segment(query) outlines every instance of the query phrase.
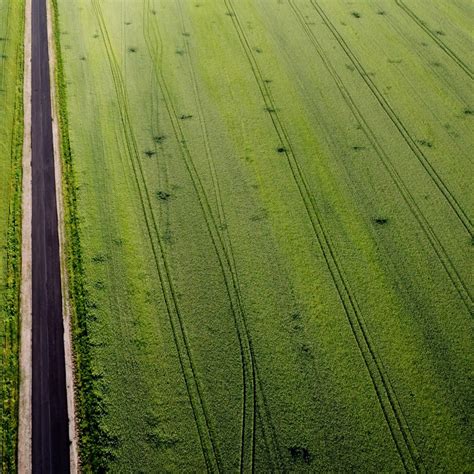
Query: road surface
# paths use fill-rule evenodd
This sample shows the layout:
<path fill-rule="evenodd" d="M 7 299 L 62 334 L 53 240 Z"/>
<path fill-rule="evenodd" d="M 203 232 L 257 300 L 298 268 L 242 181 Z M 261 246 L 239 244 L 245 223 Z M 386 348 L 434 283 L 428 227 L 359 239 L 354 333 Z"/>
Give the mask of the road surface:
<path fill-rule="evenodd" d="M 31 128 L 32 150 L 32 350 L 32 457 L 33 473 L 69 473 L 69 444 L 65 368 L 59 247 L 52 134 L 49 63 L 46 6 L 46 0 L 32 0 L 32 111 Z"/>

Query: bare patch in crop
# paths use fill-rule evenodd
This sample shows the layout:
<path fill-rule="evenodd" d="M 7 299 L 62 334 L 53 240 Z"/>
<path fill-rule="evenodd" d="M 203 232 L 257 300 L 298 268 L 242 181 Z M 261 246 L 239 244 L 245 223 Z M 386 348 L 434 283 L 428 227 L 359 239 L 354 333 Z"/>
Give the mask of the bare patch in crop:
<path fill-rule="evenodd" d="M 99 253 L 98 253 L 91 258 L 92 263 L 98 264 L 105 263 L 108 259 L 108 258 L 105 254 Z"/>
<path fill-rule="evenodd" d="M 302 344 L 300 348 L 303 356 L 308 359 L 312 360 L 314 359 L 314 355 L 313 352 L 308 344 L 304 343 L 305 344 Z"/>
<path fill-rule="evenodd" d="M 166 229 L 163 234 L 163 241 L 168 245 L 172 245 L 174 244 L 174 240 L 172 232 L 170 229 Z"/>
<path fill-rule="evenodd" d="M 158 198 L 159 199 L 163 201 L 167 201 L 170 199 L 171 195 L 170 193 L 163 191 L 158 191 L 156 194 Z"/>
<path fill-rule="evenodd" d="M 158 144 L 161 144 L 166 138 L 166 136 L 164 135 L 155 135 L 153 138 L 154 142 Z"/>
<path fill-rule="evenodd" d="M 299 462 L 303 461 L 304 463 L 309 464 L 312 460 L 312 455 L 307 447 L 301 446 L 293 446 L 289 448 L 289 452 L 293 461 L 295 462 Z"/>
<path fill-rule="evenodd" d="M 148 443 L 155 448 L 159 449 L 162 448 L 167 448 L 171 447 L 177 443 L 178 439 L 172 434 L 168 434 L 164 432 L 160 425 L 161 425 L 160 421 L 158 416 L 153 413 L 148 413 L 145 415 L 145 419 L 148 426 L 146 432 L 145 436 Z"/>
<path fill-rule="evenodd" d="M 420 139 L 416 141 L 421 145 L 430 148 L 432 148 L 433 145 L 431 141 L 423 139 Z"/>
<path fill-rule="evenodd" d="M 300 331 L 303 329 L 301 314 L 299 311 L 295 311 L 291 314 L 291 318 L 293 322 L 293 326 L 292 326 L 294 331 Z"/>
<path fill-rule="evenodd" d="M 265 208 L 261 208 L 258 213 L 250 217 L 250 221 L 254 222 L 258 222 L 264 220 L 268 217 L 268 213 L 266 209 Z"/>

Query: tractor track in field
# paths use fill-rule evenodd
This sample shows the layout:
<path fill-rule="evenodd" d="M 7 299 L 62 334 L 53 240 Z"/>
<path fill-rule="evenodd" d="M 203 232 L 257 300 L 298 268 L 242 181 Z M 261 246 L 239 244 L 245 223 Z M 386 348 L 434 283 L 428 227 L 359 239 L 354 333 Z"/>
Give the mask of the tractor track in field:
<path fill-rule="evenodd" d="M 239 344 L 242 367 L 242 417 L 240 464 L 241 473 L 246 464 L 247 448 L 247 428 L 251 427 L 250 439 L 251 447 L 251 455 L 250 464 L 253 468 L 253 461 L 255 457 L 255 443 L 257 403 L 255 385 L 255 373 L 252 353 L 249 357 L 247 349 L 250 345 L 248 335 L 239 323 L 236 306 L 242 311 L 240 302 L 236 302 L 233 295 L 229 290 L 229 285 L 226 281 L 227 291 L 234 319 Z M 216 172 L 214 159 L 209 141 L 208 131 L 206 126 L 194 68 L 192 62 L 188 39 L 184 38 L 186 56 L 193 86 L 193 91 L 197 108 L 200 127 L 213 186 L 215 201 L 217 206 L 219 227 L 223 243 L 225 243 L 227 250 L 223 250 L 228 256 L 228 260 L 237 297 L 240 300 L 239 285 L 235 268 L 235 261 L 231 241 L 229 237 L 226 222 L 225 211 L 221 197 L 220 186 Z M 177 0 L 182 30 L 186 32 L 180 0 Z M 227 276 L 223 270 L 225 280 Z M 221 260 L 217 250 L 219 260 Z"/>
<path fill-rule="evenodd" d="M 407 14 L 429 37 L 452 59 L 468 76 L 471 80 L 474 79 L 474 73 L 467 64 L 432 31 L 421 18 L 414 13 L 402 0 L 395 0 L 395 4 Z"/>
<path fill-rule="evenodd" d="M 445 86 L 459 101 L 465 108 L 469 108 L 469 103 L 461 96 L 447 76 L 441 72 L 439 66 L 427 61 L 427 57 L 420 52 L 418 48 L 414 50 L 413 45 L 409 38 L 404 33 L 399 22 L 396 21 L 397 17 L 390 15 L 384 15 L 382 18 L 386 19 L 391 28 L 410 49 L 411 46 L 411 51 L 415 52 L 421 63 L 430 70 L 433 75 L 443 82 Z M 379 6 L 380 11 L 382 8 L 379 3 L 375 3 Z M 437 117 L 438 121 L 442 124 L 444 123 Z M 402 74 L 406 80 L 408 80 L 403 72 Z M 455 143 L 451 138 L 452 143 Z"/>
<path fill-rule="evenodd" d="M 6 62 L 5 54 L 7 41 L 9 41 L 8 35 L 9 27 L 9 22 L 11 7 L 11 2 L 12 1 L 8 0 L 7 4 L 4 27 L 5 35 L 2 41 L 1 40 L 2 46 L 2 54 L 1 58 L 2 66 L 2 72 L 0 86 L 0 92 L 4 91 L 4 103 L 6 99 L 6 94 L 4 90 L 5 83 L 5 74 Z"/>
<path fill-rule="evenodd" d="M 473 299 L 468 288 L 428 220 L 422 211 L 402 178 L 393 164 L 388 154 L 378 140 L 376 135 L 368 124 L 337 71 L 328 58 L 311 28 L 305 22 L 303 15 L 294 0 L 287 0 L 302 28 L 333 79 L 346 104 L 372 146 L 413 216 L 429 241 L 432 248 L 466 307 L 469 311 L 473 311 Z"/>
<path fill-rule="evenodd" d="M 140 161 L 140 155 L 128 111 L 127 94 L 120 69 L 114 52 L 100 4 L 99 0 L 92 0 L 93 9 L 101 32 L 116 93 L 120 117 L 129 158 L 140 200 L 144 218 L 161 286 L 180 366 L 197 429 L 202 451 L 207 468 L 211 472 L 220 471 L 220 461 L 210 425 L 209 416 L 206 409 L 192 359 L 189 343 L 185 332 L 184 325 L 180 312 L 168 262 L 166 258 L 164 247 L 153 212 L 150 195 Z"/>
<path fill-rule="evenodd" d="M 180 147 L 182 157 L 198 198 L 205 222 L 220 265 L 234 320 L 240 347 L 243 375 L 243 404 L 240 470 L 246 470 L 246 464 L 253 470 L 255 461 L 256 427 L 257 416 L 259 416 L 267 448 L 273 463 L 277 468 L 281 467 L 278 443 L 267 405 L 258 371 L 252 340 L 247 324 L 231 241 L 226 230 L 224 210 L 203 115 L 195 73 L 191 62 L 188 63 L 190 70 L 198 113 L 212 179 L 218 212 L 218 219 L 213 213 L 209 199 L 186 143 L 184 131 L 179 122 L 168 87 L 161 69 L 162 49 L 162 40 L 158 25 L 150 21 L 150 1 L 144 1 L 144 24 L 147 31 L 144 34 L 148 49 L 153 63 L 157 81 L 161 91 L 176 140 Z M 270 448 L 265 431 L 269 428 L 272 446 Z M 185 44 L 189 61 L 191 57 L 188 43 Z M 247 418 L 250 418 L 251 428 L 248 428 Z M 260 396 L 263 405 L 259 406 L 258 397 Z"/>
<path fill-rule="evenodd" d="M 377 101 L 390 119 L 394 124 L 405 141 L 426 172 L 443 196 L 469 235 L 471 239 L 474 237 L 472 222 L 462 207 L 446 185 L 438 173 L 431 164 L 415 140 L 409 132 L 390 104 L 377 87 L 357 57 L 353 52 L 337 29 L 328 17 L 316 0 L 309 0 L 314 9 L 318 14 L 337 42 L 352 63 L 359 74 L 371 91 Z"/>
<path fill-rule="evenodd" d="M 262 73 L 253 53 L 250 44 L 231 0 L 224 0 L 233 24 L 267 109 L 273 111 L 269 114 L 276 132 L 283 147 L 285 156 L 304 205 L 315 236 L 325 261 L 354 337 L 372 383 L 377 398 L 395 446 L 405 470 L 410 471 L 417 471 L 423 468 L 418 452 L 400 405 L 382 362 L 376 352 L 358 303 L 349 285 L 348 281 L 324 224 L 315 199 L 311 192 L 306 178 L 293 150 L 293 146 L 288 133 L 280 117 L 271 92 L 263 77 Z"/>
<path fill-rule="evenodd" d="M 218 213 L 217 219 L 213 217 L 213 225 L 217 233 L 225 259 L 218 256 L 221 261 L 221 267 L 228 265 L 231 275 L 232 281 L 226 284 L 227 288 L 234 288 L 235 295 L 228 291 L 229 299 L 231 303 L 237 332 L 241 348 L 245 388 L 245 370 L 250 370 L 252 396 L 251 405 L 252 413 L 248 416 L 252 418 L 252 437 L 251 444 L 252 450 L 250 464 L 252 469 L 254 469 L 256 442 L 256 432 L 257 414 L 260 421 L 267 451 L 272 462 L 276 459 L 276 468 L 280 467 L 279 450 L 276 434 L 264 395 L 253 346 L 252 338 L 247 325 L 247 317 L 240 288 L 240 284 L 233 247 L 226 223 L 226 216 L 212 150 L 210 143 L 209 136 L 204 116 L 197 78 L 192 60 L 192 55 L 188 38 L 184 37 L 186 56 L 193 85 L 193 90 L 197 107 L 200 126 L 213 185 L 214 196 Z M 244 409 L 242 425 L 241 471 L 245 470 L 245 419 L 246 415 Z M 186 31 L 184 17 L 182 11 L 181 0 L 177 0 L 183 32 Z M 265 422 L 269 422 L 269 427 L 272 446 L 269 446 L 266 431 Z M 246 397 L 246 389 L 244 389 L 244 408 Z M 224 278 L 226 278 L 226 271 L 222 270 Z M 262 400 L 258 400 L 260 391 Z M 233 297 L 237 301 L 232 303 Z M 217 247 L 215 251 L 219 254 Z"/>
<path fill-rule="evenodd" d="M 2 382 L 1 391 L 2 393 L 7 384 L 4 384 L 4 377 L 6 349 L 6 344 L 7 338 L 6 333 L 7 321 L 3 323 L 4 328 L 1 335 L 2 344 L 1 342 L 1 376 L 0 381 Z M 7 4 L 4 26 L 5 37 L 2 43 L 2 57 L 5 57 L 6 45 L 8 38 L 8 29 L 10 13 L 10 0 Z M 0 92 L 3 96 L 4 109 L 7 95 L 5 89 L 5 75 L 6 59 L 0 59 L 2 64 L 2 72 L 0 86 Z M 3 459 L 4 444 L 3 435 L 0 442 L 0 459 Z M 0 410 L 0 422 L 3 418 L 3 412 L 4 408 L 2 402 Z M 8 226 L 4 235 L 3 241 L 7 243 L 8 230 Z M 7 271 L 6 265 L 2 277 L 6 277 Z M 6 400 L 8 397 L 2 397 L 2 400 Z M 2 293 L 1 298 L 5 297 Z M 12 128 L 15 126 L 12 123 Z"/>
<path fill-rule="evenodd" d="M 227 280 L 227 273 L 223 270 L 224 277 L 232 313 L 239 343 L 242 368 L 242 419 L 240 459 L 240 469 L 241 473 L 246 464 L 248 437 L 247 429 L 251 428 L 250 438 L 251 452 L 250 466 L 253 467 L 255 452 L 256 418 L 257 406 L 255 383 L 255 372 L 252 354 L 248 355 L 249 341 L 248 334 L 239 322 L 238 312 L 242 311 L 241 301 L 235 301 L 234 295 L 230 291 L 230 286 Z M 240 292 L 231 240 L 228 235 L 226 223 L 225 211 L 221 197 L 220 187 L 215 167 L 214 159 L 209 141 L 208 133 L 204 118 L 203 111 L 190 51 L 188 39 L 184 38 L 186 56 L 193 86 L 193 91 L 197 108 L 200 127 L 213 186 L 214 195 L 218 212 L 218 219 L 221 238 L 221 243 L 227 247 L 223 249 L 226 254 L 237 299 L 240 300 Z M 178 5 L 182 30 L 186 32 L 180 0 L 177 1 Z M 223 263 L 220 257 L 220 252 L 216 250 L 222 269 Z"/>
<path fill-rule="evenodd" d="M 6 12 L 4 26 L 5 37 L 1 42 L 2 46 L 0 59 L 1 63 L 2 72 L 0 78 L 0 92 L 3 96 L 3 103 L 4 105 L 7 99 L 7 94 L 5 88 L 5 72 L 7 60 L 5 52 L 6 51 L 7 43 L 9 40 L 8 36 L 9 28 L 9 23 L 11 8 L 11 2 L 12 1 L 8 0 L 6 7 Z M 7 242 L 8 227 L 5 232 L 5 237 L 4 241 Z M 12 129 L 15 127 L 14 123 L 12 123 Z M 2 351 L 2 359 L 4 356 L 4 351 Z"/>

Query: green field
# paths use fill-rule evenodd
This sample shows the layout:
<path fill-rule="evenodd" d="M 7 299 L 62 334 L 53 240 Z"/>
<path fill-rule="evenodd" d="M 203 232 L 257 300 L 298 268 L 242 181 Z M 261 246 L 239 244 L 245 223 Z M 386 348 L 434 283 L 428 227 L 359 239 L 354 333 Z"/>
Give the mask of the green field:
<path fill-rule="evenodd" d="M 473 80 L 472 3 L 467 0 L 445 2 L 369 0 L 362 1 L 304 0 L 76 0 L 53 0 L 55 8 L 69 267 L 74 316 L 81 457 L 85 471 L 144 472 L 256 471 L 467 472 L 474 470 L 472 415 L 472 288 L 472 218 Z"/>
<path fill-rule="evenodd" d="M 21 209 L 21 166 L 23 135 L 23 7 L 22 2 L 7 0 L 0 0 L 0 339 L 1 343 L 0 376 L 0 472 L 14 472 L 16 464 L 17 407 L 18 397 L 18 356 L 19 300 Z"/>

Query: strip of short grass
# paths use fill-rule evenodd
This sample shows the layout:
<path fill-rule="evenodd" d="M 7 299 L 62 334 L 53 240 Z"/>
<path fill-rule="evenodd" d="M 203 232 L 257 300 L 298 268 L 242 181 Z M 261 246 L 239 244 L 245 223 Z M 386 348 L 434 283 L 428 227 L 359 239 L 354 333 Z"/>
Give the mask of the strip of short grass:
<path fill-rule="evenodd" d="M 53 16 L 53 22 L 56 63 L 55 77 L 57 94 L 56 103 L 59 117 L 60 141 L 60 150 L 62 162 L 62 179 L 65 208 L 64 212 L 66 235 L 66 261 L 69 280 L 69 290 L 72 321 L 73 343 L 76 371 L 76 412 L 80 437 L 79 447 L 81 460 L 81 466 L 84 472 L 99 472 L 105 469 L 110 460 L 112 440 L 101 427 L 100 422 L 104 412 L 97 384 L 97 377 L 93 374 L 90 358 L 90 342 L 88 332 L 87 321 L 91 304 L 84 282 L 83 265 L 77 208 L 77 190 L 75 182 L 73 159 L 69 136 L 69 125 L 67 107 L 67 89 L 64 75 L 59 28 L 59 16 L 57 0 L 51 0 Z"/>
<path fill-rule="evenodd" d="M 0 459 L 0 471 L 5 472 L 14 472 L 16 468 L 19 374 L 18 356 L 19 346 L 19 299 L 21 260 L 21 192 L 23 129 L 23 57 L 24 7 L 23 2 L 2 1 L 0 5 L 4 14 L 4 28 L 0 30 L 1 39 L 0 44 L 1 55 L 0 60 L 0 100 L 1 104 L 0 119 L 0 162 L 0 199 L 2 203 L 0 210 L 0 267 L 1 271 L 0 278 L 0 333 L 2 341 L 2 351 L 0 381 L 1 392 Z"/>

